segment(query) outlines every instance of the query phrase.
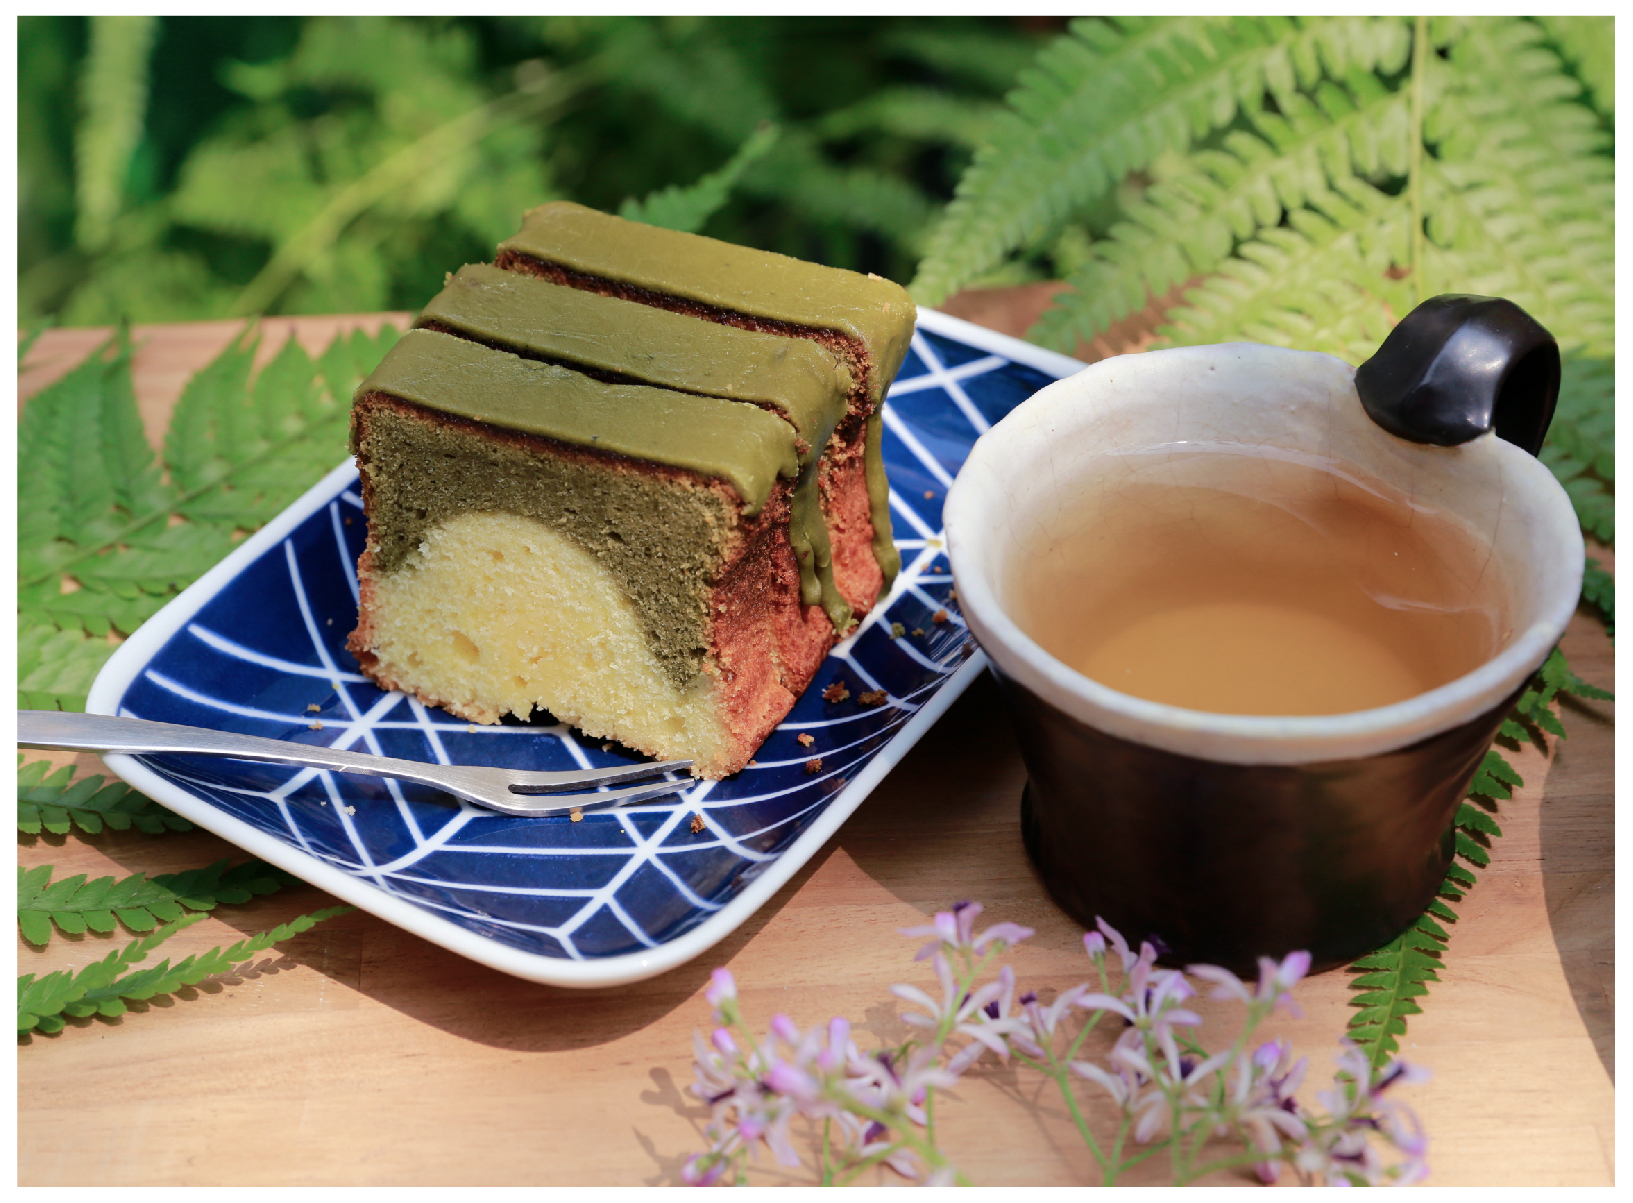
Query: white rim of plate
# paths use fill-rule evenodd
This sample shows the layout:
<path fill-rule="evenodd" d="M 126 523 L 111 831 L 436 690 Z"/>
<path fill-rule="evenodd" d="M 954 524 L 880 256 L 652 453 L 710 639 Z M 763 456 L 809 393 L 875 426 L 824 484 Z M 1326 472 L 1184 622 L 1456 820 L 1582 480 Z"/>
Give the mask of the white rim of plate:
<path fill-rule="evenodd" d="M 195 824 L 347 902 L 471 960 L 524 979 L 551 985 L 582 988 L 624 985 L 652 977 L 695 959 L 739 927 L 812 857 L 988 664 L 978 648 L 886 743 L 801 835 L 731 900 L 694 928 L 654 949 L 583 961 L 522 951 L 473 932 L 363 881 L 226 813 L 168 781 L 131 755 L 107 755 L 103 762 L 123 780 Z M 86 701 L 88 713 L 115 715 L 120 699 L 160 648 L 249 564 L 275 547 L 356 476 L 355 460 L 349 458 L 182 592 L 122 643 L 97 676 Z M 918 311 L 918 327 L 1058 377 L 1083 369 L 1081 362 L 932 310 Z M 877 604 L 867 623 L 885 612 L 891 597 Z"/>

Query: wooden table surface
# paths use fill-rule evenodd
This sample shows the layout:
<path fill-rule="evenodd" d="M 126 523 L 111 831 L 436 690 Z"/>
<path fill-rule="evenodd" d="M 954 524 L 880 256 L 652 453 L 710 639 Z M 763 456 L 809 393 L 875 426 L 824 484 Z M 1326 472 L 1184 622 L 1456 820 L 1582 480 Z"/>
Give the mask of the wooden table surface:
<path fill-rule="evenodd" d="M 60 1035 L 19 1040 L 19 1183 L 23 1185 L 671 1185 L 700 1143 L 704 1109 L 689 1093 L 692 1032 L 710 1022 L 703 993 L 714 965 L 733 970 L 747 1011 L 761 1027 L 779 1009 L 803 1026 L 846 1014 L 863 1046 L 904 1037 L 889 985 L 930 982 L 897 931 L 962 897 L 982 900 L 989 920 L 1012 919 L 1038 930 L 1011 958 L 1022 982 L 1048 993 L 1088 977 L 1077 928 L 1044 896 L 1022 849 L 1017 818 L 1024 772 L 990 677 L 979 678 L 807 866 L 744 926 L 694 963 L 630 987 L 577 991 L 527 983 L 474 964 L 360 911 L 331 921 L 260 956 L 245 970 L 133 1009 L 119 1021 L 75 1020 Z M 1502 808 L 1492 864 L 1462 904 L 1442 973 L 1404 1040 L 1404 1054 L 1434 1076 L 1407 1094 L 1431 1134 L 1431 1185 L 1603 1185 L 1613 1183 L 1613 728 L 1609 703 L 1564 706 L 1567 741 L 1512 757 L 1528 785 Z M 938 1109 L 943 1146 L 976 1184 L 1070 1184 L 1094 1180 L 1060 1100 L 1023 1072 L 976 1068 Z M 201 830 L 189 834 L 20 837 L 19 863 L 96 876 L 177 871 L 244 854 Z M 228 343 L 236 323 L 137 328 L 136 389 L 150 436 L 157 436 L 187 376 Z M 218 911 L 170 940 L 154 958 L 204 951 L 329 904 L 322 892 L 303 886 Z M 1313 1064 L 1306 1096 L 1324 1084 L 1349 1013 L 1346 974 L 1333 971 L 1301 987 L 1304 1018 L 1277 1026 Z M 33 346 L 21 382 L 26 397 L 99 343 L 98 331 L 51 330 Z M 1577 672 L 1611 689 L 1614 651 L 1597 620 L 1579 613 L 1563 644 Z M 44 951 L 19 942 L 19 973 L 82 966 L 124 940 L 56 935 Z M 292 330 L 314 352 L 337 330 L 403 316 L 269 320 L 268 353 Z M 961 312 L 996 326 L 1022 325 L 1032 293 L 969 298 Z M 1080 1095 L 1098 1125 L 1110 1114 L 1104 1094 L 1086 1084 Z M 1203 1034 L 1230 1021 L 1226 1007 L 1207 1004 Z M 1164 1181 L 1156 1159 L 1130 1181 Z M 758 1181 L 785 1180 L 765 1158 Z M 98 772 L 95 758 L 56 756 Z"/>

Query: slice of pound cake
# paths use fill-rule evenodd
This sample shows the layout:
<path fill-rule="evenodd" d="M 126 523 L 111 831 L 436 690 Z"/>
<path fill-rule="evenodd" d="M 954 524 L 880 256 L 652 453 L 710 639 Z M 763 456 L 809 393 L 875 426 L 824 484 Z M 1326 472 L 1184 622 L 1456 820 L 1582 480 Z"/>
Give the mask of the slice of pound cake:
<path fill-rule="evenodd" d="M 849 309 L 888 308 L 899 328 L 889 341 L 851 343 L 699 315 L 604 289 L 577 288 L 546 273 L 470 266 L 451 278 L 417 323 L 358 390 L 352 427 L 370 533 L 359 567 L 360 622 L 349 643 L 367 675 L 475 722 L 544 710 L 597 738 L 610 738 L 660 758 L 693 758 L 698 774 L 718 778 L 740 770 L 812 678 L 830 646 L 887 591 L 897 565 L 888 527 L 887 488 L 877 461 L 877 402 L 906 349 L 913 305 L 893 283 L 602 217 L 659 243 L 706 244 L 747 257 L 732 270 L 818 280 L 832 293 L 852 285 Z M 799 331 L 855 331 L 843 305 L 827 314 L 814 304 Z"/>

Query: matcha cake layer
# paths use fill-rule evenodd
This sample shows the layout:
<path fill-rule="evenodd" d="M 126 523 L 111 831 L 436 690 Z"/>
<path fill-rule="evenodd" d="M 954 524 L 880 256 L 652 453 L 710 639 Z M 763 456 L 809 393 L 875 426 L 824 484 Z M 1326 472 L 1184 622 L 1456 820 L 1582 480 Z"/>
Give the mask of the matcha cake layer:
<path fill-rule="evenodd" d="M 633 381 L 756 405 L 783 415 L 795 429 L 801 469 L 793 500 L 796 527 L 793 533 L 806 603 L 821 604 L 841 632 L 878 597 L 884 578 L 875 550 L 865 466 L 865 416 L 849 413 L 850 371 L 830 351 L 816 343 L 738 329 L 481 265 L 468 265 L 455 274 L 421 314 L 416 324 L 612 380 Z M 844 520 L 865 505 L 867 522 Z"/>
<path fill-rule="evenodd" d="M 852 363 L 874 407 L 879 403 L 907 353 L 916 309 L 906 290 L 887 280 L 630 221 L 568 202 L 552 202 L 527 212 L 521 231 L 499 245 L 498 266 L 518 271 L 535 266 L 576 275 L 575 287 L 598 281 L 608 291 L 659 306 L 780 333 L 821 336 Z"/>
<path fill-rule="evenodd" d="M 908 292 L 890 281 L 618 218 L 568 202 L 552 202 L 526 213 L 521 231 L 500 245 L 496 265 L 504 269 L 733 326 L 820 342 L 845 360 L 856 381 L 851 412 L 875 414 L 910 345 L 916 311 Z M 871 504 L 872 547 L 883 576 L 881 595 L 888 590 L 901 565 L 892 538 L 878 422 L 869 427 L 864 458 Z"/>
<path fill-rule="evenodd" d="M 823 609 L 804 603 L 789 527 L 798 462 L 792 425 L 758 407 L 639 385 L 608 383 L 434 331 L 412 330 L 357 392 L 352 432 L 371 529 L 359 567 L 360 623 L 349 644 L 370 677 L 477 722 L 543 708 L 595 737 L 613 738 L 656 757 L 692 757 L 702 775 L 718 777 L 739 769 L 808 683 L 836 635 Z"/>

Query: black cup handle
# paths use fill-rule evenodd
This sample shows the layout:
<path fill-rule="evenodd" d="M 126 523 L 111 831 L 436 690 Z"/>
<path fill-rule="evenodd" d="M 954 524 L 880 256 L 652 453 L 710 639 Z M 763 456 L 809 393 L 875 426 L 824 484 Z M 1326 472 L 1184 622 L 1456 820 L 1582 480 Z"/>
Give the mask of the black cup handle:
<path fill-rule="evenodd" d="M 1388 432 L 1409 441 L 1444 446 L 1459 445 L 1489 431 L 1534 455 L 1539 453 L 1557 402 L 1561 376 L 1559 346 L 1549 332 L 1510 300 L 1482 296 L 1446 294 L 1422 302 L 1393 329 L 1375 354 L 1357 369 L 1354 383 L 1367 414 Z"/>

